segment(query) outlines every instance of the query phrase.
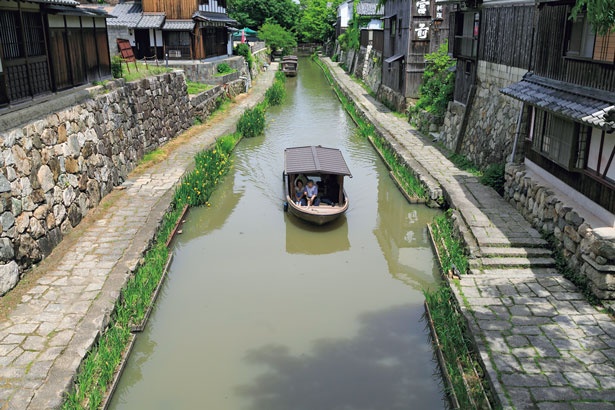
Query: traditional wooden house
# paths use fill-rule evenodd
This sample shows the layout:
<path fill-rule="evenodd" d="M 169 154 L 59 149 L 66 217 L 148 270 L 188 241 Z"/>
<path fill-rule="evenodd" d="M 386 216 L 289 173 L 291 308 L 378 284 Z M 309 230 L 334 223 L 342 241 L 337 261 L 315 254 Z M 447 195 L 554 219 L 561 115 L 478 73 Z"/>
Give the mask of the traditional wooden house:
<path fill-rule="evenodd" d="M 78 1 L 66 0 L 0 0 L 0 108 L 12 104 L 23 102 L 37 96 L 63 90 L 93 81 L 110 77 L 110 62 L 105 13 L 97 10 L 80 8 Z"/>
<path fill-rule="evenodd" d="M 498 90 L 520 80 L 530 67 L 535 9 L 534 1 L 522 0 L 475 0 L 471 1 L 451 0 L 436 0 L 437 4 L 449 3 L 450 15 L 449 52 L 456 60 L 454 100 L 450 105 L 441 135 L 448 148 L 465 156 L 480 166 L 504 162 L 511 153 L 521 104 L 517 101 L 499 93 Z"/>
<path fill-rule="evenodd" d="M 119 3 L 111 13 L 118 18 L 109 21 L 109 25 L 113 28 L 116 38 L 125 38 L 131 41 L 136 58 L 152 57 L 178 59 L 203 59 L 232 53 L 232 41 L 230 37 L 231 33 L 228 28 L 235 25 L 236 21 L 228 17 L 226 10 L 226 0 L 143 0 L 139 2 Z"/>
<path fill-rule="evenodd" d="M 378 93 L 379 99 L 399 110 L 404 110 L 407 106 L 409 99 L 417 98 L 425 67 L 425 55 L 438 47 L 441 42 L 445 41 L 448 28 L 448 16 L 443 5 L 436 5 L 435 0 L 388 0 L 384 6 L 384 63 L 382 69 L 382 84 Z"/>
<path fill-rule="evenodd" d="M 597 210 L 596 204 L 611 214 L 615 212 L 615 31 L 602 35 L 597 34 L 584 14 L 580 14 L 574 21 L 570 19 L 570 11 L 575 2 L 554 2 L 538 1 L 538 14 L 535 28 L 536 32 L 532 63 L 529 71 L 520 81 L 502 89 L 502 93 L 521 101 L 528 119 L 522 129 L 518 148 L 525 156 L 524 162 L 527 168 L 552 183 L 564 186 L 566 191 L 575 195 L 578 201 L 590 204 L 592 209 Z"/>

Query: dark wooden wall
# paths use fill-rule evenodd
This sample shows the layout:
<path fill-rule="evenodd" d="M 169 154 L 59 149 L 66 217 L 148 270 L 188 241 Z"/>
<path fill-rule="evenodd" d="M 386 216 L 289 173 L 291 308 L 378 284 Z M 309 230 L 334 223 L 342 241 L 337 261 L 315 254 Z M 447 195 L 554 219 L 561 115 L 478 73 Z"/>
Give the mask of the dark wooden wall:
<path fill-rule="evenodd" d="M 533 22 L 535 10 L 530 4 L 521 6 L 503 7 L 486 7 L 482 10 L 479 46 L 479 60 L 521 68 L 529 68 L 531 59 L 532 48 Z"/>
<path fill-rule="evenodd" d="M 191 19 L 192 15 L 198 10 L 198 4 L 197 0 L 142 0 L 143 12 L 165 12 L 168 19 Z"/>
<path fill-rule="evenodd" d="M 538 75 L 569 83 L 610 91 L 615 91 L 615 66 L 611 64 L 567 58 L 564 57 L 564 50 L 566 34 L 566 25 L 568 14 L 568 5 L 544 5 L 539 13 L 535 49 L 535 62 L 534 71 Z"/>

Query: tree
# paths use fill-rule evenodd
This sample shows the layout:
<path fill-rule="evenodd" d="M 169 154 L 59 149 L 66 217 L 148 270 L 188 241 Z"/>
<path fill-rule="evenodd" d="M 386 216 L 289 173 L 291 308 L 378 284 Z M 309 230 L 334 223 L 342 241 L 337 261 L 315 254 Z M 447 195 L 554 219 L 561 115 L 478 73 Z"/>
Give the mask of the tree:
<path fill-rule="evenodd" d="M 228 0 L 228 13 L 230 17 L 238 21 L 241 27 L 248 27 L 257 30 L 267 22 L 277 24 L 288 30 L 294 29 L 298 20 L 299 12 L 299 5 L 292 0 Z"/>
<path fill-rule="evenodd" d="M 297 43 L 294 34 L 275 23 L 266 23 L 259 29 L 258 37 L 266 43 L 271 49 L 273 53 L 281 51 L 284 54 L 288 54 L 292 48 L 296 47 Z"/>
<path fill-rule="evenodd" d="M 343 0 L 336 0 L 332 1 L 324 0 L 301 0 L 301 16 L 297 28 L 297 33 L 301 40 L 307 42 L 324 42 L 333 37 L 335 31 L 333 25 L 336 21 L 337 17 L 337 7 Z"/>
<path fill-rule="evenodd" d="M 615 29 L 615 0 L 577 0 L 577 1 L 571 12 L 571 19 L 575 19 L 579 13 L 586 11 L 588 19 L 597 34 L 604 35 Z"/>

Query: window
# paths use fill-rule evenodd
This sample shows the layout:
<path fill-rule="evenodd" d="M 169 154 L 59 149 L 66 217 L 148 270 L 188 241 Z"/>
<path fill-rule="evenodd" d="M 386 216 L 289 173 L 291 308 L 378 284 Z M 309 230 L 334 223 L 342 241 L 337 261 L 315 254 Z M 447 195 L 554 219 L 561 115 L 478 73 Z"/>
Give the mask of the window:
<path fill-rule="evenodd" d="M 476 12 L 458 12 L 455 17 L 454 34 L 454 41 L 453 54 L 455 58 L 461 57 L 475 59 L 477 59 L 480 16 L 480 14 Z"/>
<path fill-rule="evenodd" d="M 576 19 L 568 21 L 566 48 L 565 54 L 567 57 L 588 59 L 609 62 L 615 62 L 615 32 L 611 32 L 605 35 L 597 35 L 589 22 L 585 14 L 578 14 Z"/>
<path fill-rule="evenodd" d="M 398 22 L 398 28 L 397 26 L 398 36 L 401 37 L 402 33 L 402 19 L 400 18 Z"/>
<path fill-rule="evenodd" d="M 532 134 L 532 147 L 536 151 L 567 169 L 584 169 L 586 161 L 587 140 L 590 131 L 588 127 L 574 122 L 539 109 L 535 109 Z"/>
<path fill-rule="evenodd" d="M 395 18 L 391 18 L 390 20 L 391 22 L 390 35 L 391 37 L 395 36 L 396 32 L 396 25 L 397 21 Z"/>

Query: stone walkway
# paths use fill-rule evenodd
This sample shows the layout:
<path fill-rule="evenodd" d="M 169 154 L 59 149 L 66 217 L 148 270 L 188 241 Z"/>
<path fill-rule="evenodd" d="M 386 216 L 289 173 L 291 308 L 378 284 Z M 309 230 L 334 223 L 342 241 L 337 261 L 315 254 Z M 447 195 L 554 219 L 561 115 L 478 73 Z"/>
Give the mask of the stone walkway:
<path fill-rule="evenodd" d="M 490 188 L 484 186 L 473 176 L 456 168 L 431 142 L 421 136 L 406 122 L 392 115 L 388 109 L 371 97 L 336 64 L 325 58 L 336 79 L 381 134 L 391 143 L 427 184 L 433 199 L 442 194 L 451 206 L 459 211 L 469 231 L 466 236 L 473 258 L 472 275 L 462 277 L 459 290 L 454 289 L 470 325 L 490 380 L 503 408 L 530 409 L 584 409 L 615 409 L 615 323 L 611 317 L 588 304 L 571 283 L 554 270 L 554 262 L 541 236 L 513 207 Z"/>
<path fill-rule="evenodd" d="M 123 185 L 124 189 L 99 218 L 83 229 L 77 228 L 71 235 L 80 237 L 66 238 L 73 244 L 63 249 L 62 244 L 55 251 L 63 255 L 51 255 L 60 262 L 48 269 L 23 296 L 21 302 L 0 325 L 0 409 L 49 409 L 61 406 L 64 394 L 70 389 L 79 364 L 108 322 L 110 313 L 121 289 L 151 241 L 159 224 L 171 201 L 175 187 L 187 169 L 191 167 L 194 155 L 211 144 L 220 136 L 233 132 L 239 115 L 262 99 L 266 90 L 272 84 L 276 67 L 272 66 L 270 70 L 261 74 L 248 95 L 230 109 L 224 118 L 175 150 L 167 159 L 135 177 L 130 177 Z"/>

